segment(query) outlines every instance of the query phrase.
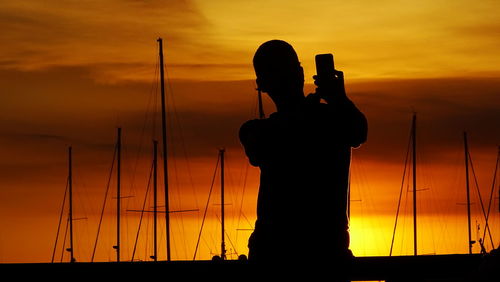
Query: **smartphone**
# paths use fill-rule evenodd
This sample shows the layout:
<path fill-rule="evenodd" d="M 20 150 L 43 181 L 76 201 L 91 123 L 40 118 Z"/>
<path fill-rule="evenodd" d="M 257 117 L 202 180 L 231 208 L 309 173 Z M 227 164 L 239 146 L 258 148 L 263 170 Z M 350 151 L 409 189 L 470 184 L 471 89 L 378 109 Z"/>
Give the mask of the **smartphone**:
<path fill-rule="evenodd" d="M 320 77 L 324 77 L 333 76 L 334 74 L 334 69 L 335 71 L 334 65 L 333 54 L 328 53 L 330 54 L 319 54 L 315 56 L 316 68 L 317 75 Z"/>

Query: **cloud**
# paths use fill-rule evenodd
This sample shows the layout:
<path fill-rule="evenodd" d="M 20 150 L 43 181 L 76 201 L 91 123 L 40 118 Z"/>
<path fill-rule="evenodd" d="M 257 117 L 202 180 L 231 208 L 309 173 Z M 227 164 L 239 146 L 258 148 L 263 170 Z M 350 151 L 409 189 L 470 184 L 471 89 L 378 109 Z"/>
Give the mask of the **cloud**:
<path fill-rule="evenodd" d="M 6 164 L 11 157 L 28 163 L 35 155 L 38 162 L 49 166 L 55 154 L 60 154 L 69 144 L 86 151 L 85 162 L 90 165 L 93 161 L 103 165 L 109 161 L 100 157 L 112 151 L 118 125 L 123 128 L 124 144 L 132 153 L 141 151 L 144 158 L 149 158 L 150 143 L 152 138 L 160 139 L 159 92 L 152 82 L 120 81 L 114 84 L 102 83 L 92 78 L 95 66 L 50 68 L 42 71 L 24 71 L 0 70 L 0 82 L 3 86 L 0 102 L 0 133 Z M 366 162 L 399 165 L 403 161 L 409 135 L 412 112 L 417 112 L 418 151 L 430 162 L 437 164 L 448 164 L 452 155 L 460 155 L 463 149 L 462 132 L 468 131 L 471 151 L 479 156 L 495 155 L 500 139 L 499 127 L 500 89 L 500 78 L 450 78 L 442 79 L 385 80 L 377 81 L 347 81 L 349 96 L 367 116 L 369 123 L 368 142 L 354 153 Z M 242 152 L 237 135 L 240 125 L 247 120 L 256 117 L 256 101 L 255 82 L 251 80 L 239 81 L 189 81 L 172 79 L 167 85 L 169 136 L 172 141 L 173 155 L 182 156 L 185 148 L 190 158 L 197 159 L 212 158 L 218 148 L 224 147 L 240 156 Z M 265 96 L 265 111 L 268 115 L 274 108 Z M 315 88 L 308 84 L 306 94 Z M 243 156 L 240 162 L 247 162 Z M 157 130 L 152 129 L 154 123 Z"/>
<path fill-rule="evenodd" d="M 354 3 L 322 3 L 322 11 L 303 3 L 287 3 L 287 13 L 275 13 L 283 10 L 282 3 L 267 4 L 267 9 L 262 11 L 262 5 L 245 1 L 219 1 L 213 2 L 172 0 L 154 1 L 119 0 L 103 1 L 38 1 L 30 0 L 22 2 L 6 1 L 0 2 L 0 23 L 3 28 L 0 38 L 0 68 L 37 69 L 58 66 L 100 65 L 98 74 L 93 78 L 114 83 L 121 80 L 145 80 L 148 63 L 153 67 L 157 59 L 156 38 L 164 37 L 166 65 L 172 65 L 171 78 L 207 80 L 247 79 L 254 75 L 252 69 L 246 67 L 258 45 L 266 40 L 277 37 L 289 40 L 297 49 L 307 72 L 314 72 L 314 55 L 320 52 L 336 52 L 339 65 L 349 69 L 353 77 L 441 77 L 466 73 L 482 76 L 486 73 L 498 76 L 497 45 L 496 3 L 437 5 L 433 2 L 423 3 L 421 7 L 408 7 L 392 1 L 381 4 L 360 6 Z M 315 17 L 300 17 L 309 10 Z M 385 14 L 373 13 L 373 9 L 384 9 Z M 337 15 L 334 20 L 344 23 L 339 25 L 332 22 L 332 14 Z M 233 65 L 232 70 L 222 66 Z M 106 68 L 115 65 L 119 68 Z"/>
<path fill-rule="evenodd" d="M 455 26 L 452 30 L 459 36 L 469 36 L 479 38 L 484 38 L 490 41 L 498 41 L 500 34 L 500 23 L 496 22 L 487 22 L 483 23 L 478 23 L 467 25 Z"/>
<path fill-rule="evenodd" d="M 359 106 L 365 110 L 371 125 L 369 144 L 376 146 L 390 154 L 389 148 L 403 143 L 408 136 L 412 112 L 416 112 L 417 116 L 420 140 L 425 144 L 429 144 L 428 150 L 437 154 L 447 152 L 457 143 L 461 143 L 461 135 L 463 131 L 469 131 L 472 136 L 476 136 L 475 144 L 480 147 L 495 147 L 500 140 L 500 136 L 497 129 L 499 125 L 500 115 L 497 109 L 500 107 L 498 96 L 500 89 L 500 79 L 449 78 L 451 79 L 442 79 L 399 80 L 352 85 L 352 97 L 359 100 Z"/>
<path fill-rule="evenodd" d="M 169 50 L 177 50 L 181 48 L 186 50 L 207 48 L 206 29 L 210 24 L 191 1 L 114 1 L 44 1 L 42 5 L 39 1 L 7 2 L 0 3 L 0 23 L 3 29 L 0 39 L 3 43 L 0 49 L 1 56 L 0 60 L 12 67 L 23 69 L 44 68 L 50 66 L 73 65 L 95 63 L 143 62 L 148 55 L 148 49 L 143 47 L 150 45 L 153 51 L 156 46 L 155 38 L 164 37 Z M 151 52 L 153 60 L 156 52 Z"/>
<path fill-rule="evenodd" d="M 116 126 L 122 126 L 129 139 L 137 144 L 143 131 L 150 134 L 151 118 L 155 112 L 159 126 L 159 95 L 152 82 L 118 82 L 114 84 L 103 84 L 93 79 L 94 66 L 54 68 L 43 71 L 1 71 L 1 81 L 3 85 L 1 131 L 19 135 L 43 137 L 58 136 L 93 147 L 107 148 L 113 141 Z M 450 78 L 446 79 L 426 79 L 353 82 L 347 82 L 349 95 L 369 119 L 369 140 L 360 151 L 369 159 L 387 162 L 400 161 L 407 144 L 412 113 L 417 111 L 419 140 L 423 146 L 420 148 L 438 156 L 460 148 L 462 132 L 468 131 L 472 144 L 481 150 L 497 146 L 500 140 L 498 131 L 500 79 L 492 78 Z M 255 84 L 252 80 L 223 82 L 170 80 L 167 86 L 169 117 L 175 133 L 172 138 L 179 138 L 181 131 L 189 150 L 193 150 L 193 156 L 205 156 L 220 146 L 238 148 L 237 130 L 244 121 L 256 116 L 256 101 Z M 268 114 L 273 108 L 266 98 L 265 110 Z M 149 125 L 145 128 L 145 117 Z M 309 84 L 308 90 L 314 90 Z"/>

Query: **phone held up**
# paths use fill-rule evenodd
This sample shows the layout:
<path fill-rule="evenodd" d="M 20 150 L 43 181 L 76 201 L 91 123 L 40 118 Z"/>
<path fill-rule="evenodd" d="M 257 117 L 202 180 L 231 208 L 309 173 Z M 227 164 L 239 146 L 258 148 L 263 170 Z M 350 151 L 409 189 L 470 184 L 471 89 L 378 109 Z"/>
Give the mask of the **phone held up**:
<path fill-rule="evenodd" d="M 317 86 L 316 90 L 316 94 L 319 94 L 319 97 L 324 98 L 323 95 L 327 93 L 331 96 L 330 91 L 323 93 L 321 85 L 325 85 L 323 83 L 329 81 L 335 76 L 335 72 L 333 54 L 327 53 L 329 54 L 319 54 L 315 56 L 316 68 L 316 72 L 317 74 L 315 78 L 315 83 Z M 322 82 L 320 81 L 324 81 L 322 84 Z"/>
<path fill-rule="evenodd" d="M 325 78 L 330 77 L 334 75 L 334 69 L 335 71 L 334 65 L 333 54 L 319 54 L 315 56 L 316 68 L 317 75 L 320 79 L 323 77 Z"/>

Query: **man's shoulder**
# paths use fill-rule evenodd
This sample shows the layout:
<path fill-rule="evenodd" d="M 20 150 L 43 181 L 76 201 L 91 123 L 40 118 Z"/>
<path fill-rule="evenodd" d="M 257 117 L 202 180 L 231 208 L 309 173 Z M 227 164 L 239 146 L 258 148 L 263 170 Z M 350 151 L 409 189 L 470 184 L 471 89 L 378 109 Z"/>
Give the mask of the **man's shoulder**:
<path fill-rule="evenodd" d="M 272 113 L 268 118 L 259 119 L 255 119 L 249 120 L 243 123 L 241 127 L 240 128 L 240 132 L 243 128 L 243 130 L 248 129 L 256 129 L 264 127 L 268 125 L 273 122 L 273 121 L 276 117 L 276 113 Z"/>
<path fill-rule="evenodd" d="M 239 133 L 240 138 L 244 138 L 253 135 L 253 136 L 260 135 L 264 132 L 265 132 L 270 128 L 272 121 L 273 117 L 272 114 L 269 118 L 259 119 L 255 119 L 249 120 L 243 123 L 240 128 Z"/>
<path fill-rule="evenodd" d="M 261 122 L 261 120 L 257 119 L 251 119 L 253 120 L 249 120 L 243 123 L 240 128 L 240 132 L 243 131 L 250 130 L 259 126 L 260 126 Z"/>
<path fill-rule="evenodd" d="M 240 138 L 245 136 L 256 130 L 256 129 L 260 127 L 261 121 L 258 119 L 251 119 L 253 120 L 249 120 L 243 123 L 240 128 L 239 133 Z"/>

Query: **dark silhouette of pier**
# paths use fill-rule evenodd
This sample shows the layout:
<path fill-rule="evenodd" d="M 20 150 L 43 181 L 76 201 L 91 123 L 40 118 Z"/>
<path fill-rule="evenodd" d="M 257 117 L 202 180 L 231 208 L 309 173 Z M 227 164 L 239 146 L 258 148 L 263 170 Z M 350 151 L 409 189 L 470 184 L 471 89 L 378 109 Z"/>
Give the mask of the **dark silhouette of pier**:
<path fill-rule="evenodd" d="M 184 281 L 194 281 L 194 279 L 201 279 L 210 281 L 219 280 L 223 277 L 233 280 L 255 281 L 264 277 L 281 279 L 286 278 L 296 278 L 319 279 L 329 281 L 335 281 L 332 276 L 339 277 L 339 273 L 346 281 L 371 281 L 382 280 L 390 282 L 403 281 L 430 281 L 437 282 L 466 281 L 499 281 L 493 278 L 497 276 L 500 263 L 500 255 L 493 252 L 487 255 L 474 254 L 406 256 L 380 257 L 354 257 L 347 268 L 337 269 L 335 261 L 313 260 L 301 262 L 296 260 L 292 269 L 289 264 L 278 261 L 271 264 L 261 264 L 245 260 L 193 261 L 126 262 L 60 263 L 0 264 L 0 271 L 3 277 L 15 277 L 21 280 L 30 276 L 38 279 L 49 278 L 53 281 L 58 279 L 83 281 L 103 278 L 126 279 L 147 279 L 161 277 L 165 279 L 180 279 Z"/>

